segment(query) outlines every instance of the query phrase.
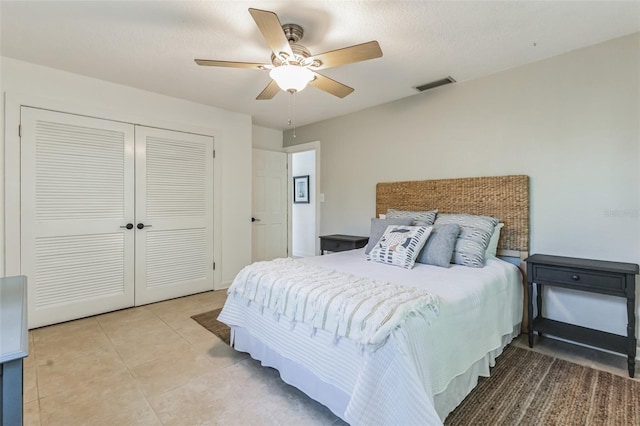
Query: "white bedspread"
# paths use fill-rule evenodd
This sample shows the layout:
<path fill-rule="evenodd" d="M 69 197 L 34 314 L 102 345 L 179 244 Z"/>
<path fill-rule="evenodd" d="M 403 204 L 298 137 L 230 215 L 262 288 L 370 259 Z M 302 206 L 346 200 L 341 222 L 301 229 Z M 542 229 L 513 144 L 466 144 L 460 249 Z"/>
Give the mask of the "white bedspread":
<path fill-rule="evenodd" d="M 411 270 L 366 261 L 362 249 L 303 259 L 304 263 L 375 280 L 419 288 L 438 296 L 440 316 L 427 326 L 423 317 L 413 316 L 392 331 L 386 343 L 375 352 L 361 350 L 359 345 L 350 339 L 335 340 L 331 332 L 321 329 L 311 338 L 313 327 L 303 324 L 295 325 L 285 317 L 277 321 L 267 319 L 258 306 L 241 297 L 229 297 L 219 319 L 237 329 L 241 329 L 243 335 L 264 343 L 272 352 L 303 367 L 324 383 L 329 384 L 347 397 L 344 406 L 327 404 L 337 415 L 353 425 L 396 424 L 411 425 L 426 425 L 439 424 L 473 386 L 478 375 L 486 375 L 495 357 L 517 329 L 522 317 L 522 288 L 520 272 L 515 266 L 496 259 L 489 259 L 485 268 L 471 268 L 453 265 L 450 269 L 418 264 Z M 250 340 L 236 341 L 236 349 L 250 352 L 254 358 L 265 360 L 263 354 L 253 353 Z M 473 370 L 473 377 L 462 376 Z M 452 392 L 452 383 L 456 383 L 456 391 Z"/>
<path fill-rule="evenodd" d="M 411 316 L 418 315 L 427 319 L 438 312 L 438 299 L 424 289 L 402 286 L 308 264 L 301 260 L 285 258 L 266 262 L 257 262 L 241 269 L 228 290 L 229 297 L 239 297 L 257 304 L 275 314 L 276 321 L 282 316 L 293 324 L 304 323 L 316 330 L 321 329 L 331 332 L 335 338 L 346 337 L 373 350 L 384 343 L 392 331 Z"/>

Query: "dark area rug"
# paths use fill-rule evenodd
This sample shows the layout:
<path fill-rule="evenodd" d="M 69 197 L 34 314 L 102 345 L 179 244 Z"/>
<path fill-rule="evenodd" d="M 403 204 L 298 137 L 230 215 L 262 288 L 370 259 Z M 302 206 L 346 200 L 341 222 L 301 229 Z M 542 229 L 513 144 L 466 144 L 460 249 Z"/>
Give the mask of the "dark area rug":
<path fill-rule="evenodd" d="M 219 308 L 214 310 L 195 315 L 191 317 L 193 319 L 206 329 L 218 337 L 222 340 L 228 345 L 230 344 L 230 328 L 225 324 L 217 320 L 217 318 L 223 308 Z"/>

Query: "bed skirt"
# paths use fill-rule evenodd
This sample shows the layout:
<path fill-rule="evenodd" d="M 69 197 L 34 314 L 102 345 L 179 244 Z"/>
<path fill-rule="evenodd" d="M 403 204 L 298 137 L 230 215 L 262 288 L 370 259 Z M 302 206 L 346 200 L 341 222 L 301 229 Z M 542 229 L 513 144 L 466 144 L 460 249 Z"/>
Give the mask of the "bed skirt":
<path fill-rule="evenodd" d="M 320 379 L 304 366 L 279 354 L 250 333 L 247 329 L 240 327 L 232 327 L 231 342 L 233 347 L 238 351 L 247 353 L 253 358 L 261 362 L 263 366 L 276 368 L 284 382 L 297 388 L 316 401 L 324 405 L 344 421 L 348 422 L 345 416 L 350 399 L 349 395 L 339 388 Z M 495 361 L 505 348 L 520 332 L 520 324 L 516 324 L 513 328 L 512 332 L 503 336 L 501 345 L 488 353 L 484 357 L 473 364 L 463 373 L 453 378 L 444 391 L 434 395 L 434 405 L 441 422 L 458 406 L 477 384 L 479 377 L 489 377 L 491 367 L 495 366 Z"/>

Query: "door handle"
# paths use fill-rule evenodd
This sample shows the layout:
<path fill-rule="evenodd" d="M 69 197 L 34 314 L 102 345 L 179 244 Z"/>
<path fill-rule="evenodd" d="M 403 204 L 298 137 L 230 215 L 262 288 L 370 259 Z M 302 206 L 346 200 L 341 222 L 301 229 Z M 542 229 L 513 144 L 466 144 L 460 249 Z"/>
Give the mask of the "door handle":
<path fill-rule="evenodd" d="M 133 228 L 134 225 L 131 223 L 126 224 L 128 225 L 123 225 L 119 227 L 121 228 L 125 228 L 129 230 Z"/>
<path fill-rule="evenodd" d="M 138 223 L 137 225 L 137 229 L 141 229 L 140 230 L 146 227 L 152 227 L 152 225 L 146 225 L 142 223 Z"/>
<path fill-rule="evenodd" d="M 251 222 L 259 222 L 260 220 L 261 219 L 257 219 L 253 217 L 251 218 Z"/>

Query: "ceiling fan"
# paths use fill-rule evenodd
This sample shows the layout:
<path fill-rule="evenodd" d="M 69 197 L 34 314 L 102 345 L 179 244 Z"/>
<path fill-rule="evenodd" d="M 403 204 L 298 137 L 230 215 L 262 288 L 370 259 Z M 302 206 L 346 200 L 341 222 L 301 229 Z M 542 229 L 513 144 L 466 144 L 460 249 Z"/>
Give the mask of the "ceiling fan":
<path fill-rule="evenodd" d="M 261 93 L 257 96 L 256 100 L 265 100 L 272 99 L 280 89 L 292 93 L 302 90 L 308 84 L 338 97 L 343 98 L 353 92 L 354 89 L 316 72 L 320 70 L 381 57 L 382 52 L 377 41 L 372 41 L 316 55 L 312 55 L 306 47 L 298 43 L 303 37 L 303 28 L 295 24 L 289 24 L 281 25 L 278 16 L 273 12 L 258 9 L 250 8 L 249 12 L 253 18 L 272 51 L 271 64 L 195 59 L 197 65 L 265 70 L 270 70 L 270 76 L 272 80 Z"/>

